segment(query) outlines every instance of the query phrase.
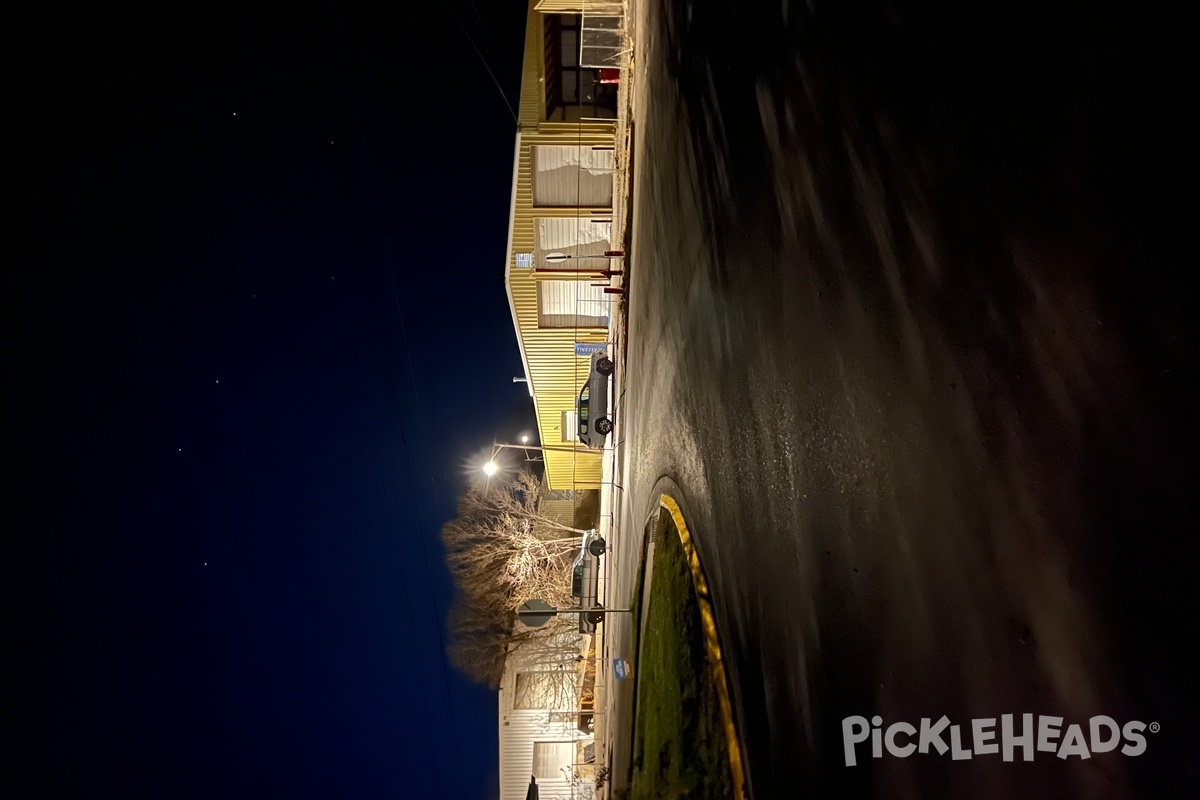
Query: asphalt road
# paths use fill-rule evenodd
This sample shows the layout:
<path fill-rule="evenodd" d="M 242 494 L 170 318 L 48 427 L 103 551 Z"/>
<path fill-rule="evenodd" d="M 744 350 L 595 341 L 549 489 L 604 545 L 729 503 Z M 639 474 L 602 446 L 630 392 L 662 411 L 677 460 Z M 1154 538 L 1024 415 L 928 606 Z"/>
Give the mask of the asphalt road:
<path fill-rule="evenodd" d="M 1197 632 L 1195 290 L 1183 279 L 1193 271 L 1195 117 L 1183 15 L 1145 8 L 1022 16 L 994 5 L 986 13 L 841 3 L 701 4 L 671 0 L 647 6 L 640 71 L 647 90 L 637 129 L 626 392 L 623 402 L 625 531 L 638 534 L 666 477 L 676 485 L 714 587 L 754 797 L 1102 798 L 1199 796 L 1195 636 Z M 845 766 L 841 721 L 852 714 L 913 723 L 946 715 L 971 738 L 970 721 L 1008 713 L 1060 716 L 1085 727 L 1094 714 L 1158 724 L 1141 756 L 1104 753 L 1085 759 L 1038 751 L 1034 762 L 1003 762 L 1000 755 L 872 757 L 864 742 L 855 767 Z M 636 547 L 625 546 L 618 592 L 632 587 Z"/>

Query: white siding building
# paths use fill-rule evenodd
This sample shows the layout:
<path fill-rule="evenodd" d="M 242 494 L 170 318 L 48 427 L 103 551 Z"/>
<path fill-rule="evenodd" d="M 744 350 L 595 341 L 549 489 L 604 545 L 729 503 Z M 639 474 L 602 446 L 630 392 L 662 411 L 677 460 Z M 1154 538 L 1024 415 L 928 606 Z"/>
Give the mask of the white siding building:
<path fill-rule="evenodd" d="M 556 654 L 548 659 L 545 648 L 533 648 L 513 653 L 507 661 L 499 692 L 499 751 L 500 800 L 525 800 L 531 777 L 536 778 L 540 791 L 540 800 L 581 800 L 592 797 L 594 770 L 590 761 L 594 736 L 580 730 L 580 691 L 582 671 L 571 653 L 579 653 L 584 638 L 577 633 L 568 632 L 555 638 L 550 647 Z"/>

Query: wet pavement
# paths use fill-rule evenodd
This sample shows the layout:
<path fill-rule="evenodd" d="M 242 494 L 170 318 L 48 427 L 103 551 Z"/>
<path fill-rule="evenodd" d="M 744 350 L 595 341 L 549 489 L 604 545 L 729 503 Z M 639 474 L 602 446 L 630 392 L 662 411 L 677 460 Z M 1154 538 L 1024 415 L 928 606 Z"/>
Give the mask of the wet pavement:
<path fill-rule="evenodd" d="M 626 531 L 638 536 L 664 476 L 674 483 L 714 587 L 754 797 L 1200 797 L 1193 638 L 1197 633 L 1195 290 L 1190 288 L 1194 125 L 1182 14 L 1094 10 L 1088 19 L 1042 11 L 1034 18 L 992 5 L 986 13 L 869 4 L 695 4 L 675 0 L 647 7 L 641 70 L 648 99 L 638 118 L 624 433 Z M 869 743 L 859 745 L 857 767 L 845 766 L 841 720 L 853 715 L 914 724 L 946 715 L 971 737 L 970 720 L 1011 714 L 1058 715 L 1085 727 L 1093 714 L 1157 724 L 1143 754 L 1003 761 L 1001 755 L 870 757 Z M 638 548 L 625 546 L 618 591 L 631 589 Z"/>

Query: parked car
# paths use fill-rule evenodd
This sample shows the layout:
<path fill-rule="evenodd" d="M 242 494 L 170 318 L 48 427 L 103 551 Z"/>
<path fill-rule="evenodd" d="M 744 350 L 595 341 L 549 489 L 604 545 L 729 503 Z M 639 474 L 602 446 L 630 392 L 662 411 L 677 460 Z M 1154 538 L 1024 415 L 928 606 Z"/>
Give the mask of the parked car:
<path fill-rule="evenodd" d="M 609 416 L 608 401 L 609 380 L 614 371 L 614 362 L 603 352 L 597 352 L 592 356 L 588 378 L 580 392 L 577 401 L 578 423 L 578 440 L 589 448 L 598 449 L 603 447 L 606 437 L 613 429 L 613 422 Z"/>
<path fill-rule="evenodd" d="M 595 626 L 603 621 L 603 613 L 596 613 L 596 609 L 604 608 L 598 601 L 599 557 L 606 552 L 606 542 L 594 528 L 583 534 L 580 550 L 572 565 L 572 596 L 576 599 L 579 610 L 579 630 L 583 633 L 590 633 L 595 630 Z"/>

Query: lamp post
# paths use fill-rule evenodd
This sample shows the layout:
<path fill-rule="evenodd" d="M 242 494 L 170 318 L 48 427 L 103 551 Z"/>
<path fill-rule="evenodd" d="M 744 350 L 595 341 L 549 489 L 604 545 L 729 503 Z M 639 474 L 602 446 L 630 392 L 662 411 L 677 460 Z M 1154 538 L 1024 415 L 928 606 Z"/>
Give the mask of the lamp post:
<path fill-rule="evenodd" d="M 510 443 L 499 443 L 493 442 L 491 453 L 487 462 L 483 464 L 482 468 L 489 481 L 491 477 L 498 473 L 501 467 L 494 460 L 502 449 L 514 449 L 526 451 L 526 460 L 538 460 L 529 458 L 528 451 L 537 451 L 543 453 L 547 451 L 556 452 L 587 452 L 575 446 L 537 445 L 528 444 L 529 435 L 522 435 L 520 444 Z"/>
<path fill-rule="evenodd" d="M 594 624 L 601 622 L 609 614 L 633 613 L 631 608 L 615 609 L 596 607 L 588 609 L 571 607 L 558 609 L 552 606 L 542 599 L 533 599 L 522 605 L 517 612 L 517 616 L 527 627 L 534 628 L 542 627 L 554 617 L 560 614 L 573 614 L 588 615 L 590 621 Z"/>
<path fill-rule="evenodd" d="M 522 436 L 522 443 L 517 444 L 511 443 L 493 443 L 491 453 L 483 468 L 485 472 L 490 475 L 494 474 L 499 469 L 494 460 L 500 451 L 504 449 L 513 449 L 525 451 L 549 452 L 584 452 L 579 448 L 574 446 L 538 445 L 527 444 L 529 436 Z"/>

